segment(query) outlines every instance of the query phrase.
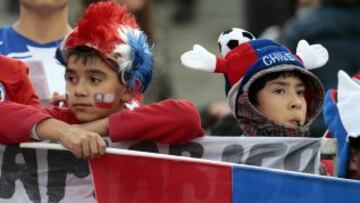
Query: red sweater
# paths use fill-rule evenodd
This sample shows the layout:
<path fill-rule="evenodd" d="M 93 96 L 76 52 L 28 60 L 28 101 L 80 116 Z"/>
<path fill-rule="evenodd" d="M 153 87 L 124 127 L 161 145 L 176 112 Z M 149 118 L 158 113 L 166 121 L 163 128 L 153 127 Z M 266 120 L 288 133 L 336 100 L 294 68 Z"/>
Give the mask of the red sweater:
<path fill-rule="evenodd" d="M 132 110 L 126 110 L 113 114 L 109 118 L 109 136 L 113 141 L 130 140 L 153 140 L 168 144 L 181 144 L 189 141 L 193 139 L 204 135 L 204 131 L 201 127 L 200 117 L 196 109 L 191 102 L 184 100 L 176 100 L 170 99 L 155 104 L 139 107 Z M 42 109 L 10 102 L 0 102 L 0 143 L 5 144 L 13 144 L 30 140 L 30 133 L 33 126 L 40 121 L 52 117 L 56 119 L 61 120 L 70 124 L 76 124 L 80 123 L 69 109 L 65 108 Z"/>
<path fill-rule="evenodd" d="M 36 95 L 33 87 L 28 77 L 28 69 L 25 63 L 11 58 L 0 55 L 0 82 L 5 88 L 6 100 L 7 100 L 19 103 L 37 106 L 39 105 L 39 101 Z"/>

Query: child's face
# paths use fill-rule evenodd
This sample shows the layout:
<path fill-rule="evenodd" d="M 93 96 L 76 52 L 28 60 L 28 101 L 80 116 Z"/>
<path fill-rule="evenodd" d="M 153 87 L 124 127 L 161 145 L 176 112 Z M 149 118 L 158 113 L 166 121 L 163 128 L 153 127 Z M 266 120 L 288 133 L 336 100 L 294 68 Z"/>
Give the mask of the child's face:
<path fill-rule="evenodd" d="M 256 105 L 257 109 L 265 116 L 271 120 L 286 127 L 295 128 L 301 126 L 305 123 L 307 108 L 306 100 L 304 96 L 305 90 L 305 86 L 303 82 L 297 77 L 293 76 L 281 76 L 273 80 L 268 81 L 265 86 L 257 93 L 257 97 L 258 105 Z"/>
<path fill-rule="evenodd" d="M 85 65 L 81 59 L 77 60 L 75 56 L 70 56 L 68 62 L 66 73 L 67 104 L 76 117 L 82 122 L 86 122 L 95 120 L 106 117 L 112 113 L 119 111 L 123 108 L 123 104 L 131 99 L 126 87 L 120 84 L 117 73 L 110 68 L 107 64 L 98 57 L 94 57 L 88 60 Z"/>

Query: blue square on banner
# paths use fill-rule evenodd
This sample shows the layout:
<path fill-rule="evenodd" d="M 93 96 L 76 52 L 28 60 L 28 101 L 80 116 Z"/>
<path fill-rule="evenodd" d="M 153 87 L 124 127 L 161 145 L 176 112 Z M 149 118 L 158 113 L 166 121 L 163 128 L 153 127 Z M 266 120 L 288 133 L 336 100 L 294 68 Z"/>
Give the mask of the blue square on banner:
<path fill-rule="evenodd" d="M 246 202 L 259 203 L 302 203 L 307 202 L 322 203 L 324 202 L 329 203 L 358 202 L 360 198 L 360 182 L 358 181 L 327 177 L 302 173 L 281 171 L 256 167 L 242 166 L 237 166 L 233 168 L 233 203 L 242 203 Z"/>

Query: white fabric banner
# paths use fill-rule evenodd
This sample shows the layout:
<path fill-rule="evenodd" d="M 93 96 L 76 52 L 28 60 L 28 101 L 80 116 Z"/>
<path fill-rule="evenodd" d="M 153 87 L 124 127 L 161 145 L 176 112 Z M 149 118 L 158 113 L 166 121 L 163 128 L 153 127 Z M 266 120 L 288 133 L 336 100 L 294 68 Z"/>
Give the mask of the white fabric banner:
<path fill-rule="evenodd" d="M 34 202 L 69 203 L 92 202 L 96 202 L 93 194 L 92 179 L 86 160 L 78 160 L 69 152 L 63 151 L 24 149 L 20 149 L 18 145 L 0 145 L 0 203 L 12 203 L 17 202 L 21 203 Z M 119 148 L 185 156 L 204 159 L 254 165 L 280 169 L 318 174 L 320 163 L 320 139 L 312 138 L 286 138 L 264 137 L 204 137 L 182 145 L 165 145 L 152 142 L 123 142 L 115 143 L 109 142 L 109 146 Z"/>

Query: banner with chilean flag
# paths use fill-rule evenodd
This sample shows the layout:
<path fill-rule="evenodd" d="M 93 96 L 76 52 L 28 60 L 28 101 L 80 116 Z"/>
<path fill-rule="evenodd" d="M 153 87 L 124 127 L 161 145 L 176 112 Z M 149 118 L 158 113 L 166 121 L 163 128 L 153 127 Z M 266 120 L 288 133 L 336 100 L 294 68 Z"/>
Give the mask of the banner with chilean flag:
<path fill-rule="evenodd" d="M 288 172 L 279 170 L 236 164 L 167 155 L 116 149 L 111 153 L 90 162 L 97 201 L 101 203 L 120 202 L 145 203 L 163 203 L 167 202 L 178 203 L 195 203 L 199 202 L 218 203 L 266 202 L 270 203 L 291 202 L 334 202 L 357 202 L 360 198 L 360 182 L 342 179 L 295 172 Z"/>
<path fill-rule="evenodd" d="M 110 189 L 105 187 L 103 191 L 98 191 L 102 181 L 96 181 L 98 197 L 104 202 L 103 197 L 115 198 L 119 197 L 124 198 L 128 197 L 115 191 L 131 190 L 127 193 L 133 195 L 121 202 L 126 202 L 132 198 L 143 198 L 150 192 L 152 196 L 148 199 L 164 202 L 168 201 L 175 202 L 210 202 L 214 201 L 229 202 L 232 197 L 232 170 L 235 165 L 226 163 L 247 164 L 270 168 L 315 174 L 319 174 L 320 156 L 320 148 L 323 144 L 322 139 L 308 138 L 244 137 L 212 137 L 206 136 L 185 144 L 177 145 L 168 145 L 152 142 L 138 142 L 130 141 L 118 143 L 108 142 L 110 147 L 106 150 L 108 154 L 98 161 L 106 160 L 106 164 L 102 164 L 105 176 L 100 178 L 107 181 L 106 186 L 114 184 Z M 43 142 L 31 142 L 18 145 L 0 145 L 0 203 L 15 202 L 28 203 L 39 202 L 80 203 L 78 202 L 97 203 L 94 195 L 93 178 L 87 160 L 78 159 L 64 147 L 58 144 Z M 118 164 L 117 159 L 127 154 L 132 157 L 125 157 L 125 163 Z M 184 185 L 184 192 L 178 194 L 178 184 Z M 151 154 L 138 154 L 134 150 L 152 152 Z M 118 181 L 123 179 L 122 175 L 131 181 L 125 183 Z M 158 160 L 164 154 L 175 155 Z M 100 170 L 94 170 L 96 180 Z M 123 184 L 120 189 L 115 184 Z M 186 157 L 197 158 L 188 160 Z M 145 164 L 142 160 L 149 160 Z M 139 165 L 130 165 L 137 162 Z M 148 175 L 147 179 L 141 176 Z M 154 158 L 154 153 L 159 153 Z M 163 162 L 170 158 L 169 162 Z M 111 195 L 106 194 L 110 191 Z M 131 168 L 122 168 L 122 166 Z"/>

